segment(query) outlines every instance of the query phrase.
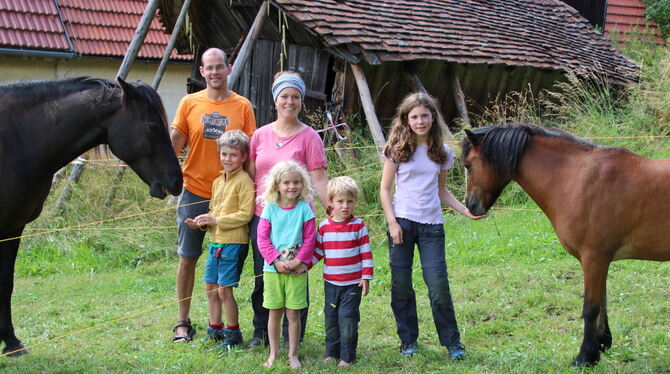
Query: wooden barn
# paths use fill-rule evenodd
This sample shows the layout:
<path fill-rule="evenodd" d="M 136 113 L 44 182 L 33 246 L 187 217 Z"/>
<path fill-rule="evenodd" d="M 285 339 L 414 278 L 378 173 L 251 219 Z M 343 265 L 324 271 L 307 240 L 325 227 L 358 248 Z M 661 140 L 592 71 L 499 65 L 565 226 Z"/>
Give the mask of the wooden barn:
<path fill-rule="evenodd" d="M 192 53 L 197 56 L 207 47 L 219 47 L 229 52 L 235 62 L 231 81 L 233 89 L 249 98 L 255 106 L 259 126 L 273 120 L 270 86 L 273 74 L 280 69 L 298 70 L 308 85 L 308 108 L 332 103 L 335 108 L 343 107 L 345 113 L 363 112 L 377 145 L 384 141 L 383 127 L 388 124 L 396 105 L 405 94 L 415 90 L 425 90 L 439 98 L 448 125 L 456 130 L 464 122 L 497 95 L 530 87 L 534 93 L 550 87 L 568 71 L 582 73 L 597 72 L 615 85 L 624 85 L 637 79 L 639 69 L 573 8 L 558 0 L 446 0 L 442 1 L 368 0 L 191 0 L 188 9 L 188 21 L 182 29 L 177 44 L 180 53 Z M 167 29 L 172 29 L 185 0 L 159 0 L 161 21 Z M 198 79 L 196 58 L 192 78 Z"/>

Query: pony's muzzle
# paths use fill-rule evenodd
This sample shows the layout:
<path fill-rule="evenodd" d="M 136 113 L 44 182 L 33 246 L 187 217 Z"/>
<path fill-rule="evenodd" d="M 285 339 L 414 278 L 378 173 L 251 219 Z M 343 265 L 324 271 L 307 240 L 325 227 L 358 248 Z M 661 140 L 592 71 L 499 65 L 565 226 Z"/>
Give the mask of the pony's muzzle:
<path fill-rule="evenodd" d="M 479 199 L 477 199 L 470 195 L 471 196 L 466 196 L 465 203 L 466 206 L 474 216 L 482 215 L 486 214 L 488 210 L 482 203 Z"/>
<path fill-rule="evenodd" d="M 157 198 L 162 199 L 166 197 L 168 193 L 174 196 L 178 196 L 182 190 L 182 179 L 177 179 L 173 182 L 168 184 L 164 184 L 159 182 L 155 182 L 151 183 L 150 190 L 150 196 Z"/>

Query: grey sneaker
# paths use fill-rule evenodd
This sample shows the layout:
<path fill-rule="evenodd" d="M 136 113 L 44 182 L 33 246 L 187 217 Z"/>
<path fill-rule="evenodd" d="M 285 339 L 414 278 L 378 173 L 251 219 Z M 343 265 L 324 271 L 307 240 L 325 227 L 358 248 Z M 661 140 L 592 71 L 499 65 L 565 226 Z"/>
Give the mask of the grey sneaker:
<path fill-rule="evenodd" d="M 455 344 L 448 348 L 449 352 L 449 356 L 451 360 L 460 360 L 464 358 L 466 354 L 466 352 L 464 347 L 460 342 Z"/>
<path fill-rule="evenodd" d="M 416 352 L 417 348 L 417 343 L 415 340 L 414 342 L 408 343 L 402 343 L 400 347 L 400 351 L 402 355 L 410 356 L 414 354 Z"/>

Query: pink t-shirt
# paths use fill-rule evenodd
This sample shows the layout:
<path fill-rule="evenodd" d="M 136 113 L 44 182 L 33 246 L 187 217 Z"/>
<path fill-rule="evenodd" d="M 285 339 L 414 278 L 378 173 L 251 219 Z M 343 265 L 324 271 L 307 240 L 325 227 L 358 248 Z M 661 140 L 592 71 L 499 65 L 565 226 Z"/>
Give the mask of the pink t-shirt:
<path fill-rule="evenodd" d="M 255 180 L 257 196 L 261 196 L 264 191 L 264 179 L 274 165 L 281 161 L 292 160 L 297 162 L 306 167 L 307 171 L 328 167 L 323 142 L 317 132 L 313 129 L 308 127 L 289 137 L 278 137 L 270 125 L 265 125 L 254 132 L 250 142 L 250 159 L 255 161 L 256 173 Z M 261 216 L 263 209 L 262 204 L 256 204 L 254 215 Z"/>

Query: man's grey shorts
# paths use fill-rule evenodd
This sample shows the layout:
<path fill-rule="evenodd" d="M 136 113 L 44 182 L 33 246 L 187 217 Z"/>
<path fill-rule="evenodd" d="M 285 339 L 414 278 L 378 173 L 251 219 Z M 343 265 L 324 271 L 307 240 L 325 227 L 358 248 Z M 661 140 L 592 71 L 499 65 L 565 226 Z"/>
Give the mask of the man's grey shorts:
<path fill-rule="evenodd" d="M 194 218 L 199 215 L 208 213 L 209 209 L 209 199 L 204 198 L 194 194 L 184 188 L 178 200 L 177 213 L 178 237 L 178 255 L 185 258 L 196 258 L 200 256 L 203 250 L 202 245 L 206 231 L 198 229 L 192 229 L 183 222 L 188 218 Z"/>

